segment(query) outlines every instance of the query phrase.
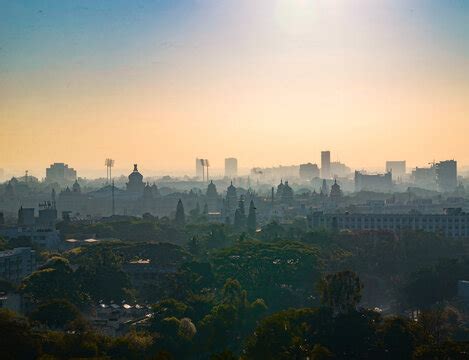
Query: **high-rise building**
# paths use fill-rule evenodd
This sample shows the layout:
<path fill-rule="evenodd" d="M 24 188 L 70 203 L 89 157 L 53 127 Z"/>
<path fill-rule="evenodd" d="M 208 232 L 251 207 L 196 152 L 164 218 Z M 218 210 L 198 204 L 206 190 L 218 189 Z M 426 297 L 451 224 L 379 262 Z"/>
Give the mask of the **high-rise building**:
<path fill-rule="evenodd" d="M 199 179 L 203 179 L 204 177 L 204 167 L 201 160 L 203 159 L 196 158 L 195 163 L 196 177 Z"/>
<path fill-rule="evenodd" d="M 331 173 L 330 172 L 331 168 L 330 151 L 322 151 L 321 154 L 321 177 L 324 179 L 328 179 L 331 177 Z"/>
<path fill-rule="evenodd" d="M 448 160 L 446 161 L 441 161 L 435 165 L 436 175 L 436 180 L 438 185 L 438 189 L 443 192 L 449 192 L 454 191 L 457 187 L 457 162 L 453 160 Z"/>
<path fill-rule="evenodd" d="M 406 162 L 405 160 L 403 161 L 386 161 L 386 172 L 392 172 L 393 178 L 398 179 L 402 179 L 406 174 Z"/>
<path fill-rule="evenodd" d="M 67 165 L 69 164 L 59 163 L 55 163 L 50 165 L 50 167 L 46 169 L 46 181 L 50 183 L 55 182 L 61 184 L 74 182 L 77 177 L 77 172 L 72 168 Z"/>
<path fill-rule="evenodd" d="M 238 162 L 236 158 L 226 158 L 225 161 L 225 177 L 232 178 L 233 178 L 237 177 L 238 173 Z"/>

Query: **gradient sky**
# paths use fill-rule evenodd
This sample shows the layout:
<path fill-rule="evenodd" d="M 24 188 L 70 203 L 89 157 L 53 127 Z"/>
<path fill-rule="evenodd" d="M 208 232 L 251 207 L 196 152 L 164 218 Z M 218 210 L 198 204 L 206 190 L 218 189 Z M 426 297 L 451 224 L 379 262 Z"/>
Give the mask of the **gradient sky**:
<path fill-rule="evenodd" d="M 237 156 L 242 167 L 319 162 L 321 149 L 330 149 L 333 157 L 353 167 L 384 167 L 385 160 L 407 159 L 409 166 L 424 166 L 428 161 L 456 158 L 461 166 L 469 163 L 469 0 L 230 0 L 91 1 L 0 0 L 0 167 L 15 170 L 29 169 L 42 177 L 47 164 L 65 161 L 86 176 L 98 169 L 104 173 L 103 161 L 107 157 L 115 158 L 118 168 L 130 168 L 135 161 L 154 172 L 192 170 L 195 156 L 210 158 L 213 168 L 222 168 L 224 157 Z"/>

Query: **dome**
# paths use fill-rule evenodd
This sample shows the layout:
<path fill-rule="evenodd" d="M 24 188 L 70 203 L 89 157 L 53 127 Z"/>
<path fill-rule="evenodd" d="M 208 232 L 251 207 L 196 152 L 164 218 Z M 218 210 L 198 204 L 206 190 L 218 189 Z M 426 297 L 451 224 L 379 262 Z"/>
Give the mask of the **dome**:
<path fill-rule="evenodd" d="M 129 180 L 129 182 L 142 182 L 143 180 L 143 175 L 140 174 L 137 167 L 137 164 L 134 164 L 134 169 L 132 173 L 128 176 Z"/>
<path fill-rule="evenodd" d="M 74 192 L 80 192 L 81 190 L 81 188 L 77 180 L 76 179 L 72 187 L 72 188 Z"/>
<path fill-rule="evenodd" d="M 231 182 L 230 186 L 228 186 L 227 190 L 227 194 L 234 194 L 236 197 L 236 190 L 237 190 L 235 186 L 234 186 L 232 182 Z"/>
<path fill-rule="evenodd" d="M 212 180 L 208 185 L 207 190 L 207 196 L 214 195 L 216 196 L 217 194 L 217 190 L 215 185 Z"/>

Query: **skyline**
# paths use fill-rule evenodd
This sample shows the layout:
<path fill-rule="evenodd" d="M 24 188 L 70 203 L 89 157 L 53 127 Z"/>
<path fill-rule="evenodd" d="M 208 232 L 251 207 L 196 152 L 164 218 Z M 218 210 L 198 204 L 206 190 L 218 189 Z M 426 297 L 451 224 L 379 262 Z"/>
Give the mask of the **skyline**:
<path fill-rule="evenodd" d="M 228 155 L 238 157 L 241 169 L 313 162 L 319 163 L 320 150 L 331 149 L 333 161 L 337 159 L 354 168 L 383 168 L 386 160 L 406 159 L 409 167 L 424 166 L 433 160 L 456 159 L 461 167 L 469 165 L 466 137 L 469 130 L 469 64 L 469 3 L 461 1 L 320 1 L 298 0 L 222 1 L 201 0 L 197 1 L 115 1 L 66 3 L 59 1 L 0 1 L 0 81 L 0 167 L 19 172 L 26 169 L 41 174 L 50 163 L 64 161 L 79 171 L 104 171 L 103 160 L 110 156 L 116 159 L 119 170 L 138 162 L 143 168 L 177 173 L 191 169 L 196 156 L 208 157 L 216 169 Z"/>

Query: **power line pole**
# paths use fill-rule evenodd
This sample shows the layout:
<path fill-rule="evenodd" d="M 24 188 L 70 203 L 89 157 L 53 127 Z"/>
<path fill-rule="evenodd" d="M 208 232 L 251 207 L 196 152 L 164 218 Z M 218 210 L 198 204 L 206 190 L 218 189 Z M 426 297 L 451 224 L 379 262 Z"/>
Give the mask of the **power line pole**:
<path fill-rule="evenodd" d="M 114 184 L 114 180 L 112 180 L 112 190 L 111 188 L 112 196 L 112 216 L 116 215 L 115 214 L 115 201 Z"/>

